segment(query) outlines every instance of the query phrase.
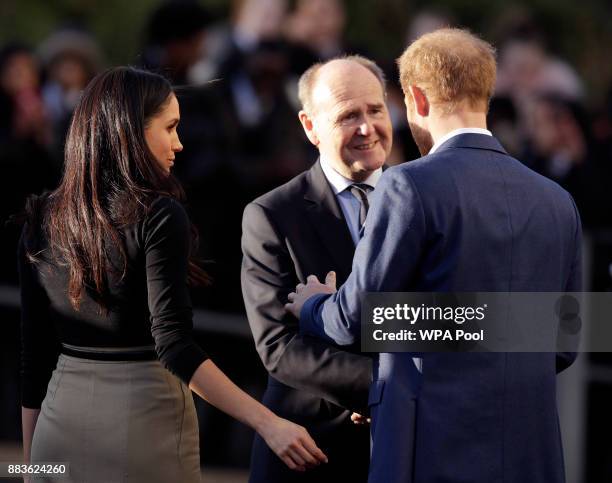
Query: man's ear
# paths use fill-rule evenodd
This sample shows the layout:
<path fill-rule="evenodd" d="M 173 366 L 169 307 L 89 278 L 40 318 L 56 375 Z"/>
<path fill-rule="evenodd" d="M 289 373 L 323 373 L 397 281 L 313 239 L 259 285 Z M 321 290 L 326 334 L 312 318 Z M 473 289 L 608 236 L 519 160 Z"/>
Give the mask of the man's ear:
<path fill-rule="evenodd" d="M 419 116 L 424 117 L 429 116 L 430 105 L 429 101 L 424 91 L 420 88 L 416 86 L 412 85 L 409 88 L 411 96 L 410 95 L 411 99 L 407 101 L 412 103 L 414 110 Z"/>
<path fill-rule="evenodd" d="M 307 136 L 309 140 L 313 145 L 318 146 L 319 142 L 318 136 L 316 134 L 311 117 L 304 110 L 300 110 L 298 114 L 299 119 Z"/>

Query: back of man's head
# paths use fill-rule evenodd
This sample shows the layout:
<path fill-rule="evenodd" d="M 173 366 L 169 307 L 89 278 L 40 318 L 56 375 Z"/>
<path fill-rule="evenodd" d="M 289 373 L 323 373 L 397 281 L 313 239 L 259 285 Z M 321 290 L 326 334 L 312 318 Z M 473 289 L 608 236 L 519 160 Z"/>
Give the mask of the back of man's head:
<path fill-rule="evenodd" d="M 486 111 L 494 90 L 496 79 L 496 70 L 495 49 L 488 43 L 466 30 L 451 28 L 443 28 L 422 36 L 412 43 L 397 60 L 400 73 L 400 81 L 405 94 L 409 93 L 409 85 L 417 86 L 427 95 L 431 103 L 440 105 L 448 112 L 452 112 L 458 104 L 466 100 L 470 107 L 479 111 Z"/>

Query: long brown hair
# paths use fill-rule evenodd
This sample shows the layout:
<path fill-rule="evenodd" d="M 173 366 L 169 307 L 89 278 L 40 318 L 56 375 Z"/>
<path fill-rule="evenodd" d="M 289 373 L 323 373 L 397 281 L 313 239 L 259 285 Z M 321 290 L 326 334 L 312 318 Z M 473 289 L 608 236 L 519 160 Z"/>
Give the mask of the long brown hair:
<path fill-rule="evenodd" d="M 71 305 L 78 310 L 85 287 L 92 290 L 96 300 L 103 309 L 108 309 L 108 271 L 113 269 L 108 259 L 108 242 L 119 251 L 123 277 L 127 267 L 127 256 L 120 232 L 121 228 L 141 220 L 146 214 L 153 200 L 162 194 L 184 202 L 184 192 L 176 179 L 164 172 L 155 160 L 145 141 L 145 129 L 149 121 L 164 108 L 173 92 L 171 85 L 160 75 L 129 67 L 117 67 L 109 70 L 95 77 L 87 87 L 75 110 L 66 140 L 64 173 L 60 185 L 47 199 L 43 226 L 54 258 L 69 268 L 68 294 Z M 208 282 L 208 276 L 194 263 L 193 256 L 197 248 L 197 232 L 192 225 L 192 255 L 189 266 L 190 282 Z"/>

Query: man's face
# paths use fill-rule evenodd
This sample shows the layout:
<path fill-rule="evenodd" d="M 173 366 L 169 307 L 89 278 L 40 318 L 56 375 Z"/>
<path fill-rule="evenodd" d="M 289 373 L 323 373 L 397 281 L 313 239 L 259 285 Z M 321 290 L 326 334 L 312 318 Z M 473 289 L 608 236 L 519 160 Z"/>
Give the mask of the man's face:
<path fill-rule="evenodd" d="M 321 72 L 315 84 L 312 95 L 313 113 L 310 117 L 312 124 L 311 132 L 305 127 L 310 139 L 318 148 L 321 156 L 338 172 L 344 176 L 355 181 L 365 180 L 371 172 L 381 167 L 390 153 L 392 141 L 392 128 L 381 84 L 374 74 L 359 64 L 350 61 L 350 66 L 345 63 L 335 68 L 331 63 L 321 69 L 328 68 L 328 72 Z"/>
<path fill-rule="evenodd" d="M 405 97 L 405 101 L 407 113 L 407 118 L 410 130 L 421 156 L 427 155 L 430 151 L 434 144 L 432 136 L 426 127 L 425 119 L 416 112 L 412 95 L 408 92 Z"/>

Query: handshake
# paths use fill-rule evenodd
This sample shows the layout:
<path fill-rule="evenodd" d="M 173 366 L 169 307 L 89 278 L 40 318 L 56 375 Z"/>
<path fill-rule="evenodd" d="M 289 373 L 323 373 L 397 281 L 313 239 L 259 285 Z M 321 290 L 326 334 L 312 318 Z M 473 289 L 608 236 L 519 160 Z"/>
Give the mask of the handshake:
<path fill-rule="evenodd" d="M 337 291 L 336 284 L 336 274 L 333 270 L 326 274 L 325 282 L 321 283 L 315 275 L 308 276 L 306 285 L 301 283 L 296 286 L 295 292 L 289 293 L 288 298 L 289 302 L 285 305 L 285 309 L 299 319 L 301 310 L 305 302 L 314 295 L 321 294 L 332 294 Z M 365 425 L 371 422 L 370 418 L 355 412 L 351 414 L 351 421 L 357 425 Z"/>

